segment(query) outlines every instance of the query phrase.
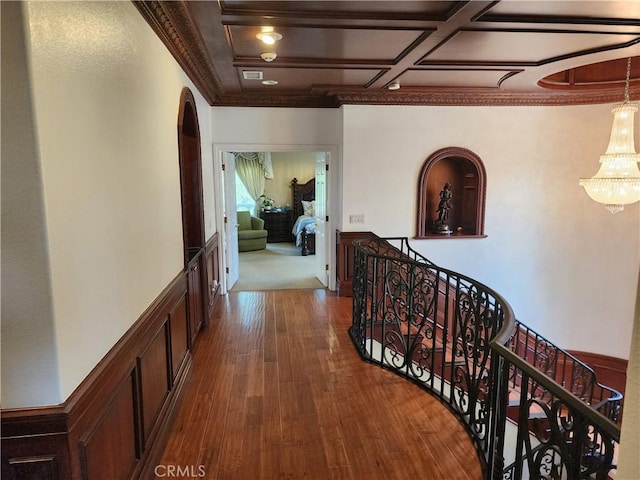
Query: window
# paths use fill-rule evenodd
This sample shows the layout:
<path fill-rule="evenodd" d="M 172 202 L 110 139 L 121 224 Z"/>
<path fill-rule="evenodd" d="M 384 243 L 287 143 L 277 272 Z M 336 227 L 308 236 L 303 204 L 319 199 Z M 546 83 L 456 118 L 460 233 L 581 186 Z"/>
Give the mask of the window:
<path fill-rule="evenodd" d="M 236 179 L 235 183 L 236 189 L 236 211 L 240 211 L 247 210 L 253 213 L 255 205 L 255 202 L 240 179 L 236 172 Z"/>

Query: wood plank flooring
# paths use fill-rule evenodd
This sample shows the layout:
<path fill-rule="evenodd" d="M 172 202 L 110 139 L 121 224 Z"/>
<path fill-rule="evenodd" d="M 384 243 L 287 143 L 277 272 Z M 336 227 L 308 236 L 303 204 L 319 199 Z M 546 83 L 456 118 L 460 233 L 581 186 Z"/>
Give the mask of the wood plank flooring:
<path fill-rule="evenodd" d="M 186 388 L 184 400 L 177 414 L 160 464 L 194 468 L 209 480 L 306 479 L 390 480 L 417 479 L 476 480 L 482 478 L 481 467 L 473 444 L 456 418 L 432 396 L 404 379 L 360 359 L 346 333 L 351 321 L 351 300 L 327 291 L 299 289 L 232 293 L 219 299 L 210 327 L 200 335 L 194 354 L 192 375 Z"/>

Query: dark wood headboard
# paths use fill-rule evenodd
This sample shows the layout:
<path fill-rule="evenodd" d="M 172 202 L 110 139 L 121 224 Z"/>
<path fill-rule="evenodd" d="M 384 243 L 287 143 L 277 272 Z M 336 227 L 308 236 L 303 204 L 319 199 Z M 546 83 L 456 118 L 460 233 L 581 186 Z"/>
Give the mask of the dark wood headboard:
<path fill-rule="evenodd" d="M 302 201 L 310 201 L 315 200 L 315 178 L 312 178 L 307 182 L 303 184 L 298 183 L 297 177 L 291 181 L 292 193 L 292 202 L 293 220 L 297 219 L 303 212 Z"/>

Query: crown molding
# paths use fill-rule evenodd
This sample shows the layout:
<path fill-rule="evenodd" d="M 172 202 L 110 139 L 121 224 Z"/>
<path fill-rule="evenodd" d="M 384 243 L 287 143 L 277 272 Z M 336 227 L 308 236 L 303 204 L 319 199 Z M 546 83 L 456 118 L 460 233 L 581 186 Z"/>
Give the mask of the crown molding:
<path fill-rule="evenodd" d="M 191 18 L 184 2 L 170 1 L 140 1 L 134 0 L 133 3 L 147 22 L 196 86 L 211 106 L 215 104 L 219 97 L 218 93 L 222 90 L 218 76 L 210 60 L 206 47 Z"/>

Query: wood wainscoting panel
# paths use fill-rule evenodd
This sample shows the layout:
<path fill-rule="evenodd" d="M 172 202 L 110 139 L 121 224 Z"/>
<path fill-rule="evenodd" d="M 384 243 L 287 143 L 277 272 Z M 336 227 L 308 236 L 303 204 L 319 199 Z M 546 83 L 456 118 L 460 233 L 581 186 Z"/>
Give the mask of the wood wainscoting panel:
<path fill-rule="evenodd" d="M 217 232 L 208 240 L 205 249 L 205 257 L 207 288 L 205 298 L 207 302 L 207 320 L 211 319 L 216 301 L 220 294 L 220 284 L 221 276 L 219 256 L 219 236 Z"/>
<path fill-rule="evenodd" d="M 110 480 L 147 478 L 164 447 L 168 428 L 191 370 L 191 353 L 187 348 L 187 271 L 181 271 L 168 285 L 104 357 L 62 405 L 2 410 L 2 478 L 10 480 L 44 479 L 77 480 Z"/>
<path fill-rule="evenodd" d="M 185 294 L 173 308 L 169 315 L 170 343 L 171 347 L 172 373 L 172 384 L 185 360 L 188 348 L 188 329 L 187 304 L 187 297 Z"/>
<path fill-rule="evenodd" d="M 4 480 L 20 480 L 34 478 L 46 480 L 66 479 L 70 477 L 69 452 L 67 438 L 67 428 L 66 415 L 61 405 L 56 407 L 29 409 L 10 409 L 2 411 L 2 467 L 0 477 Z"/>
<path fill-rule="evenodd" d="M 140 401 L 142 425 L 143 429 L 142 436 L 144 443 L 148 441 L 159 414 L 169 392 L 171 380 L 169 356 L 170 347 L 169 343 L 168 324 L 166 321 L 155 335 L 145 350 L 137 359 L 137 366 L 139 374 Z"/>
<path fill-rule="evenodd" d="M 82 454 L 82 478 L 88 480 L 101 479 L 124 480 L 129 478 L 134 470 L 139 457 L 137 446 L 137 423 L 134 412 L 135 404 L 135 373 L 133 370 L 129 377 L 125 379 L 114 393 L 112 398 L 107 407 L 105 413 L 83 437 L 80 441 L 80 447 Z"/>
<path fill-rule="evenodd" d="M 9 462 L 12 478 L 21 479 L 53 480 L 60 478 L 58 469 L 56 456 L 47 455 L 47 456 L 19 458 L 10 458 Z"/>
<path fill-rule="evenodd" d="M 360 232 L 343 232 L 336 229 L 336 289 L 339 296 L 343 296 L 352 297 L 352 286 L 354 266 L 354 248 L 353 241 L 361 239 L 377 238 L 377 235 L 370 231 Z"/>
<path fill-rule="evenodd" d="M 199 250 L 192 258 L 187 266 L 188 292 L 188 304 L 189 332 L 189 348 L 193 351 L 197 337 L 204 325 L 205 299 L 206 292 L 203 292 L 204 287 L 203 283 L 204 281 L 203 272 L 204 266 L 203 255 L 203 251 Z"/>
<path fill-rule="evenodd" d="M 26 479 L 59 480 L 70 478 L 70 465 L 67 435 L 66 417 L 62 407 L 50 407 L 52 408 L 29 409 L 30 416 L 24 415 L 25 410 L 3 410 L 2 415 L 2 462 L 0 478 L 4 480 L 21 480 Z"/>

